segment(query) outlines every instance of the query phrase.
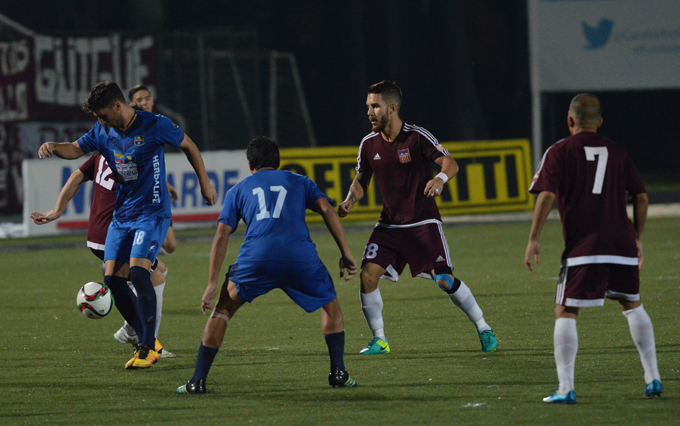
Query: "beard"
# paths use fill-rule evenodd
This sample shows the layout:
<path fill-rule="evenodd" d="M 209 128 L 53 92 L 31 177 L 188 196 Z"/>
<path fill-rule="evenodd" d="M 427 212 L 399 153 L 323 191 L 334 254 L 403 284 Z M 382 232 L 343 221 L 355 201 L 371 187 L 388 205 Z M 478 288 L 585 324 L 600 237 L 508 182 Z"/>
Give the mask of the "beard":
<path fill-rule="evenodd" d="M 378 120 L 375 124 L 371 122 L 372 126 L 372 131 L 380 133 L 384 131 L 388 123 L 388 119 L 387 115 L 377 119 Z"/>

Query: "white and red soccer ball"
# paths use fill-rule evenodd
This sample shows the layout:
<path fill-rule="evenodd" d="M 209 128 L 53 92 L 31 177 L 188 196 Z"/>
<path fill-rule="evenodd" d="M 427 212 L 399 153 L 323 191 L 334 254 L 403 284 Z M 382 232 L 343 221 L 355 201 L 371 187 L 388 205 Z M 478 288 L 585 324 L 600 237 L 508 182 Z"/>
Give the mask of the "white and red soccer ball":
<path fill-rule="evenodd" d="M 109 314 L 113 306 L 113 299 L 110 290 L 103 284 L 95 282 L 88 282 L 78 291 L 76 303 L 79 310 L 86 318 L 95 319 L 99 319 L 104 317 Z"/>

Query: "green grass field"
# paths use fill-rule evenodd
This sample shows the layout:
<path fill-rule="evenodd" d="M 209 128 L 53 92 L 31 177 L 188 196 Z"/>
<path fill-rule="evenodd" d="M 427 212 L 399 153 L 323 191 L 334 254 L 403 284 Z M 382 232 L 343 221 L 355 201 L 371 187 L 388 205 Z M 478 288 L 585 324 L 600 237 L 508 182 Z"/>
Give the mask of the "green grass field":
<path fill-rule="evenodd" d="M 123 323 L 117 310 L 102 320 L 86 320 L 75 308 L 76 291 L 87 281 L 101 281 L 99 261 L 85 248 L 84 236 L 18 241 L 0 241 L 1 324 L 0 331 L 0 424 L 191 424 L 270 425 L 377 424 L 385 425 L 586 424 L 677 424 L 680 420 L 680 338 L 677 331 L 680 320 L 680 229 L 677 218 L 649 220 L 645 240 L 646 265 L 642 273 L 642 298 L 654 323 L 659 364 L 665 394 L 651 401 L 643 397 L 644 384 L 641 363 L 617 303 L 608 301 L 604 308 L 584 309 L 578 322 L 580 347 L 576 370 L 577 405 L 555 406 L 540 403 L 558 385 L 552 353 L 553 295 L 563 245 L 559 222 L 548 222 L 542 238 L 542 261 L 533 275 L 522 265 L 529 223 L 446 226 L 446 231 L 457 276 L 469 285 L 500 341 L 498 352 L 483 354 L 473 326 L 432 281 L 411 278 L 407 271 L 398 283 L 381 282 L 385 324 L 392 354 L 381 356 L 357 356 L 371 336 L 360 308 L 357 277 L 347 283 L 337 278 L 336 286 L 345 317 L 347 367 L 360 386 L 353 389 L 331 389 L 327 383 L 329 360 L 320 328 L 320 313 L 306 314 L 278 290 L 243 307 L 230 323 L 225 342 L 210 372 L 207 396 L 174 395 L 175 388 L 190 379 L 205 318 L 198 309 L 207 277 L 211 232 L 179 232 L 180 246 L 176 253 L 163 259 L 169 267 L 160 339 L 178 358 L 161 360 L 149 370 L 126 371 L 123 367 L 132 354 L 131 348 L 113 341 L 112 335 Z M 323 260 L 335 276 L 338 254 L 330 236 L 315 225 L 311 232 Z M 354 255 L 359 259 L 371 228 L 346 229 Z M 226 265 L 234 260 L 244 234 L 238 232 L 232 239 Z"/>

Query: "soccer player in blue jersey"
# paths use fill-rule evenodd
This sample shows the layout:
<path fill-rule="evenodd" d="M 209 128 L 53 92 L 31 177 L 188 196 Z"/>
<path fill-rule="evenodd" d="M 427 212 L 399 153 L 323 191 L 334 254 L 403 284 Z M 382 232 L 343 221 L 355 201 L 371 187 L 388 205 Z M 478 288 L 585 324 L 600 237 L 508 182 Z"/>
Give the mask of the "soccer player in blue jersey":
<path fill-rule="evenodd" d="M 331 277 L 319 258 L 305 222 L 306 208 L 321 214 L 341 253 L 339 275 L 349 281 L 356 273 L 357 265 L 351 253 L 338 217 L 325 194 L 307 177 L 289 172 L 276 170 L 280 163 L 279 151 L 275 142 L 265 136 L 250 141 L 246 153 L 252 175 L 244 179 L 227 192 L 211 251 L 208 284 L 202 299 L 201 308 L 205 315 L 206 309 L 213 311 L 204 329 L 192 380 L 176 389 L 179 394 L 201 394 L 206 392 L 205 382 L 212 363 L 223 341 L 228 323 L 242 305 L 276 288 L 280 288 L 297 304 L 309 313 L 322 308 L 322 328 L 330 356 L 329 384 L 334 387 L 354 387 L 358 385 L 346 371 L 343 360 L 345 335 L 342 314 Z M 230 234 L 236 229 L 240 220 L 244 221 L 247 227 L 245 239 L 235 263 L 230 268 L 220 293 L 219 301 L 213 306 L 213 301 L 218 292 L 217 283 L 227 249 Z"/>
<path fill-rule="evenodd" d="M 75 142 L 46 142 L 39 148 L 39 158 L 55 156 L 66 159 L 76 159 L 91 151 L 98 151 L 106 158 L 118 185 L 114 215 L 105 241 L 105 283 L 111 290 L 117 307 L 128 323 L 132 324 L 140 339 L 140 344 L 133 358 L 126 363 L 126 368 L 147 368 L 157 361 L 159 354 L 154 350 L 156 311 L 156 296 L 150 278 L 150 268 L 165 237 L 171 219 L 170 200 L 165 180 L 164 144 L 170 144 L 182 149 L 197 174 L 203 197 L 210 206 L 216 202 L 216 191 L 210 183 L 199 151 L 194 142 L 166 117 L 135 110 L 126 103 L 124 95 L 116 83 L 106 81 L 98 83 L 91 91 L 82 109 L 95 115 L 98 121 L 90 131 Z M 134 300 L 127 285 L 129 275 L 138 297 Z"/>

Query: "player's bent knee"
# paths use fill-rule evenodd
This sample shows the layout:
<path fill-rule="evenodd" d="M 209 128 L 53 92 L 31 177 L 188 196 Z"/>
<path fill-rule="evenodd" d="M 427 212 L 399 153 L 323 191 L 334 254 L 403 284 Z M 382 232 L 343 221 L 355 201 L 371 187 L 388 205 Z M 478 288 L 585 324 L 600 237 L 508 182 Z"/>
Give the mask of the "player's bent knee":
<path fill-rule="evenodd" d="M 369 293 L 374 291 L 378 288 L 378 284 L 381 276 L 376 276 L 365 269 L 363 269 L 360 274 L 360 284 L 362 293 Z"/>
<path fill-rule="evenodd" d="M 166 240 L 162 246 L 168 254 L 173 253 L 175 250 L 176 252 L 177 245 L 176 241 L 170 241 L 166 239 Z"/>
<path fill-rule="evenodd" d="M 461 285 L 461 281 L 452 275 L 452 268 L 448 267 L 435 268 L 431 276 L 440 289 L 444 291 L 449 294 L 455 293 Z"/>
<path fill-rule="evenodd" d="M 620 304 L 623 311 L 625 311 L 637 308 L 641 306 L 642 305 L 640 301 L 631 301 L 623 299 L 617 299 Z"/>

